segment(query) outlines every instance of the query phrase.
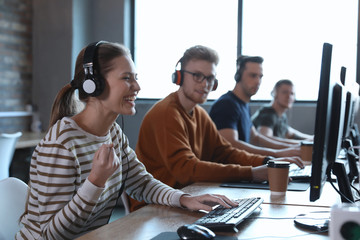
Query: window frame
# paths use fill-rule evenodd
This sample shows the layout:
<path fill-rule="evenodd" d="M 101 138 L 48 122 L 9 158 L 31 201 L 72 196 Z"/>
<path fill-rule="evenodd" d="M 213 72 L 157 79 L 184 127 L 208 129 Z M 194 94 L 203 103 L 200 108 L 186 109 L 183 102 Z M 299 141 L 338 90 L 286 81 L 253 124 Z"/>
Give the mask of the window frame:
<path fill-rule="evenodd" d="M 130 3 L 130 11 L 129 30 L 130 28 L 129 36 L 130 44 L 129 48 L 132 54 L 134 62 L 136 62 L 135 49 L 136 32 L 135 19 L 135 12 L 136 0 L 128 0 Z M 238 0 L 238 23 L 237 42 L 236 40 L 237 46 L 237 56 L 240 56 L 242 53 L 243 23 L 243 0 Z M 356 68 L 355 73 L 356 81 L 360 86 L 360 61 L 359 63 L 360 55 L 360 49 L 358 46 L 356 49 Z M 357 47 L 360 43 L 360 16 L 359 18 L 360 10 L 360 0 L 358 0 L 358 9 L 357 13 L 358 17 L 357 22 Z M 312 100 L 296 100 L 296 103 L 317 103 L 317 98 Z M 271 100 L 270 97 L 267 99 L 251 100 L 251 102 L 268 102 Z M 140 98 L 145 100 L 148 99 L 154 100 L 158 100 L 161 98 Z M 208 99 L 209 103 L 214 101 L 217 99 Z M 360 94 L 360 88 L 359 90 L 359 96 Z"/>

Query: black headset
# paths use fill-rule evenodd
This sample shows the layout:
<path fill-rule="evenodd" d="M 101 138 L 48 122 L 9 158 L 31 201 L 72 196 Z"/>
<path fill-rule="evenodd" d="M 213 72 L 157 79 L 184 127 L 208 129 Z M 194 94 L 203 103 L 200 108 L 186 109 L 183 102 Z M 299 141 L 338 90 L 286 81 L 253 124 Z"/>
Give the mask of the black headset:
<path fill-rule="evenodd" d="M 181 70 L 181 66 L 179 70 L 178 66 L 179 64 L 182 65 L 182 62 L 183 58 L 181 58 L 177 63 L 175 67 L 175 71 L 172 75 L 172 82 L 176 84 L 177 85 L 181 86 L 183 84 L 184 74 L 183 70 Z M 218 84 L 218 80 L 216 79 L 215 78 L 214 84 L 212 90 L 213 91 L 215 91 L 217 88 Z"/>
<path fill-rule="evenodd" d="M 83 59 L 83 66 L 85 74 L 85 77 L 81 85 L 81 89 L 87 94 L 94 97 L 99 96 L 103 91 L 105 87 L 105 81 L 100 72 L 97 56 L 98 50 L 98 46 L 107 42 L 103 41 L 99 41 L 90 44 L 86 47 Z"/>
<path fill-rule="evenodd" d="M 245 56 L 240 56 L 237 60 L 237 70 L 235 74 L 234 78 L 236 82 L 240 82 L 244 71 L 247 57 Z"/>
<path fill-rule="evenodd" d="M 172 82 L 176 84 L 177 85 L 181 86 L 183 84 L 183 80 L 184 76 L 183 75 L 183 71 L 181 69 L 182 62 L 183 58 L 181 58 L 177 63 L 175 67 L 175 71 L 172 75 Z M 180 65 L 180 70 L 178 67 L 179 63 Z"/>
<path fill-rule="evenodd" d="M 234 77 L 236 82 L 240 82 L 242 75 L 244 71 L 244 69 L 240 67 L 239 67 L 237 71 L 236 72 Z"/>

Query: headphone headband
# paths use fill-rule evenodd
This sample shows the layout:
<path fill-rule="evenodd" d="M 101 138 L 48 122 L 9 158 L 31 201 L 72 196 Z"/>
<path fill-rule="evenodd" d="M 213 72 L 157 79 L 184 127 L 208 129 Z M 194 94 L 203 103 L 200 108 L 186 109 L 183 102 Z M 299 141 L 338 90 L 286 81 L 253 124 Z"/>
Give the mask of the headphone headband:
<path fill-rule="evenodd" d="M 92 66 L 94 61 L 97 54 L 97 50 L 98 46 L 102 44 L 107 43 L 107 41 L 99 41 L 91 43 L 86 47 L 83 60 L 83 66 L 91 65 Z"/>

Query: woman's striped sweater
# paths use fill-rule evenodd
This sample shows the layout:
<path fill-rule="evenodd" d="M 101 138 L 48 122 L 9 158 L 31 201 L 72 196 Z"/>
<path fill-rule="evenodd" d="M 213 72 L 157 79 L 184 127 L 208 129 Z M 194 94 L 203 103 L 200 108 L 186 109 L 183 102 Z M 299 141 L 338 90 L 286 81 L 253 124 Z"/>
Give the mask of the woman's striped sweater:
<path fill-rule="evenodd" d="M 81 129 L 72 119 L 65 117 L 54 125 L 36 148 L 31 159 L 30 174 L 30 189 L 26 213 L 21 220 L 23 227 L 16 235 L 16 239 L 72 239 L 97 228 L 107 223 L 118 198 L 121 186 L 125 181 L 125 190 L 128 195 L 137 200 L 145 200 L 146 202 L 180 207 L 179 199 L 183 192 L 169 187 L 155 179 L 146 171 L 144 166 L 137 158 L 133 150 L 129 147 L 127 139 L 118 124 L 114 123 L 106 136 L 99 137 L 88 133 Z M 100 188 L 92 184 L 87 178 L 91 170 L 94 153 L 105 143 L 113 143 L 116 154 L 121 161 L 121 165 L 108 180 L 104 188 Z"/>

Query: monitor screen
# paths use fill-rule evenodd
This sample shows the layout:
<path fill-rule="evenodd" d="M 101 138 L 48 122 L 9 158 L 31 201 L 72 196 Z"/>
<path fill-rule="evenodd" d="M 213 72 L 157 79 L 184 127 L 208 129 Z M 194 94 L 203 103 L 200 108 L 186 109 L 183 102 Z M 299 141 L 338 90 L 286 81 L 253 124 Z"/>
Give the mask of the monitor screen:
<path fill-rule="evenodd" d="M 324 43 L 323 46 L 320 76 L 317 105 L 316 112 L 314 138 L 312 162 L 312 171 L 310 183 L 310 201 L 316 201 L 320 196 L 322 188 L 325 183 L 327 179 L 326 171 L 328 164 L 326 157 L 329 135 L 331 107 L 332 91 L 333 87 L 332 80 L 330 77 L 331 69 L 332 54 L 332 50 L 333 46 L 328 43 Z"/>
<path fill-rule="evenodd" d="M 350 132 L 354 122 L 354 110 L 355 98 L 353 94 L 349 91 L 347 91 L 346 94 L 346 100 L 344 121 L 343 132 L 343 140 L 350 138 Z"/>
<path fill-rule="evenodd" d="M 341 148 L 341 144 L 343 140 L 343 133 L 344 117 L 346 97 L 343 91 L 342 85 L 336 83 L 333 89 L 331 112 L 330 118 L 331 118 L 330 126 L 329 139 L 327 149 L 327 155 L 328 167 L 326 172 L 329 180 L 332 174 L 336 175 L 337 184 L 337 188 L 332 181 L 330 182 L 333 187 L 339 194 L 341 198 L 342 202 L 354 202 L 354 198 L 351 189 L 350 180 L 345 167 L 346 163 L 346 159 L 345 161 L 338 160 L 339 153 Z"/>
<path fill-rule="evenodd" d="M 338 158 L 341 148 L 343 137 L 344 116 L 345 104 L 345 96 L 342 85 L 336 82 L 332 89 L 331 105 L 330 110 L 331 108 L 330 117 L 330 121 L 329 138 L 327 144 L 326 150 L 327 148 L 326 157 L 329 166 L 327 174 L 329 179 L 330 169 L 331 171 L 333 167 L 333 165 Z"/>

